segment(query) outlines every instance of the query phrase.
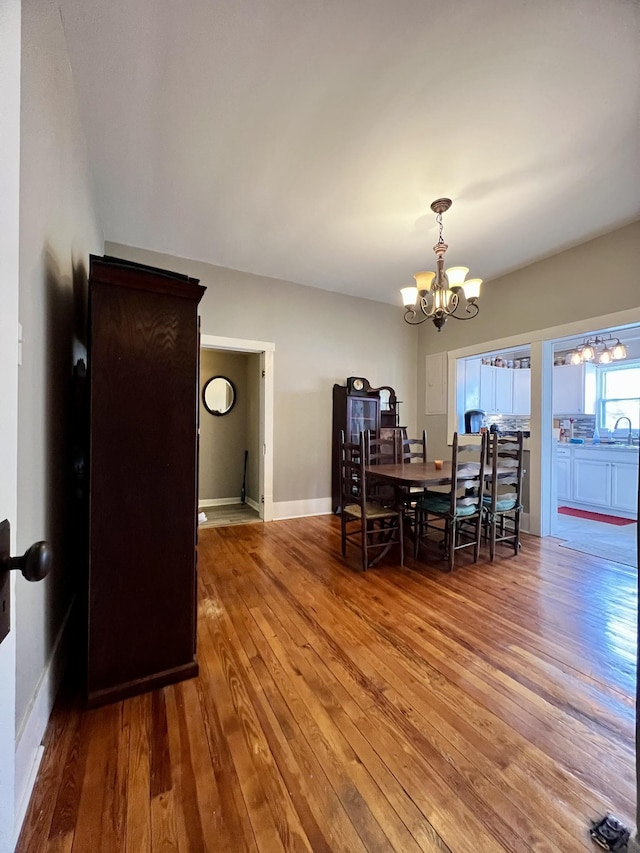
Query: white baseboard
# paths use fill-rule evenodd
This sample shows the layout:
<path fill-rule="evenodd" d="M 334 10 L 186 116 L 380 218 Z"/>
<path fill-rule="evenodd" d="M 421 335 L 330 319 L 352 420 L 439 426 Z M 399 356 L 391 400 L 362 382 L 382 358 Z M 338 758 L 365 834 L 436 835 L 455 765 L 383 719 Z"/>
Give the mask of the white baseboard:
<path fill-rule="evenodd" d="M 242 502 L 240 497 L 235 497 L 231 498 L 212 499 L 200 500 L 198 503 L 198 510 L 205 510 L 211 507 L 235 505 L 241 505 Z M 260 504 L 247 496 L 245 499 L 246 504 L 258 512 L 260 512 Z"/>
<path fill-rule="evenodd" d="M 274 520 L 282 520 L 290 518 L 306 517 L 310 516 L 331 514 L 332 510 L 332 502 L 330 497 L 326 498 L 279 502 L 274 503 Z"/>
<path fill-rule="evenodd" d="M 44 750 L 42 742 L 60 685 L 64 669 L 63 638 L 68 625 L 73 604 L 73 600 L 68 608 L 50 654 L 49 658 L 16 737 L 15 770 L 15 835 L 17 839 L 22 826 Z"/>

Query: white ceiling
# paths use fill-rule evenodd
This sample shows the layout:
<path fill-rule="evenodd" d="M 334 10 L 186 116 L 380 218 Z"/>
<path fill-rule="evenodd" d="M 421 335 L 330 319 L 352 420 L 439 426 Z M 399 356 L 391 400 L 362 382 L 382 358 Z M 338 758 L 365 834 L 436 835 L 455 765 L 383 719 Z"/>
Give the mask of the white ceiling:
<path fill-rule="evenodd" d="M 434 268 L 432 247 L 438 235 L 430 202 L 443 195 L 455 201 L 444 217 L 444 239 L 450 246 L 445 265 L 464 264 L 485 281 L 640 218 L 640 3 L 626 0 L 314 0 L 59 0 L 106 239 L 400 305 L 399 288 L 411 283 L 415 270 Z"/>

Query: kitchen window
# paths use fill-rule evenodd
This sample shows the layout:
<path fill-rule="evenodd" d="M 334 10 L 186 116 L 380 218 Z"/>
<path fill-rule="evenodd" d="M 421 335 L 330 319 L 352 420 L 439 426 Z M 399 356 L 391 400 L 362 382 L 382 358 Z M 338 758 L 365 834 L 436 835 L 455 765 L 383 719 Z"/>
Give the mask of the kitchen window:
<path fill-rule="evenodd" d="M 599 427 L 613 431 L 616 421 L 621 417 L 629 417 L 632 429 L 637 431 L 640 427 L 640 363 L 620 365 L 600 368 Z M 626 429 L 628 425 L 626 421 L 617 428 Z"/>

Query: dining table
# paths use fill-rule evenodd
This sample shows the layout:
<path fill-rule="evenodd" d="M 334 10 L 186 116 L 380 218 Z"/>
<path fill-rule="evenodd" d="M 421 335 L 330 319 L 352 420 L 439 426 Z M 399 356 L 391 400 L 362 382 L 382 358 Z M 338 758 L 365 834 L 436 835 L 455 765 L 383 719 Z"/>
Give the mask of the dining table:
<path fill-rule="evenodd" d="M 399 504 L 408 497 L 411 489 L 417 487 L 424 489 L 435 486 L 450 486 L 452 482 L 452 466 L 450 460 L 444 460 L 436 465 L 435 461 L 419 462 L 406 462 L 365 466 L 365 476 L 376 481 L 392 485 L 396 491 L 397 499 Z M 471 480 L 478 476 L 480 463 L 467 462 L 458 465 L 458 480 L 467 477 Z M 497 478 L 513 475 L 513 467 L 497 466 Z M 485 478 L 492 476 L 492 467 L 489 463 L 483 466 Z M 412 526 L 407 515 L 405 518 L 408 535 L 413 536 Z"/>
<path fill-rule="evenodd" d="M 443 485 L 450 485 L 452 481 L 450 461 L 446 460 L 441 463 L 441 467 L 437 469 L 435 461 L 398 463 L 378 465 L 369 465 L 364 468 L 367 477 L 399 487 L 427 487 Z M 478 475 L 479 463 L 468 463 L 458 469 L 458 479 L 467 476 L 471 479 Z M 497 472 L 498 476 L 514 472 L 512 468 L 499 466 Z M 484 471 L 486 476 L 492 475 L 491 465 L 485 465 Z"/>

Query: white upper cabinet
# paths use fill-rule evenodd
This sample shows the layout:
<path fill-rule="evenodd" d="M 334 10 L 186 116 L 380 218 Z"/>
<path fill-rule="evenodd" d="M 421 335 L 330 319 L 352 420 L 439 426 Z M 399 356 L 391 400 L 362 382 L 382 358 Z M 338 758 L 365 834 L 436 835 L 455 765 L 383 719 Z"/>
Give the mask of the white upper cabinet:
<path fill-rule="evenodd" d="M 461 389 L 458 399 L 463 404 L 458 408 L 466 410 L 479 409 L 489 414 L 509 414 L 526 415 L 530 414 L 530 397 L 531 373 L 530 369 L 516 369 L 496 367 L 482 364 L 481 358 L 459 361 L 458 375 Z"/>
<path fill-rule="evenodd" d="M 512 408 L 513 414 L 522 415 L 530 415 L 531 411 L 531 370 L 527 368 L 510 371 L 513 373 L 513 406 Z"/>
<path fill-rule="evenodd" d="M 517 371 L 513 369 L 495 367 L 481 364 L 480 369 L 479 396 L 479 408 L 488 413 L 513 414 L 513 377 Z"/>
<path fill-rule="evenodd" d="M 584 363 L 579 365 L 561 365 L 553 368 L 553 415 L 590 414 L 595 414 L 596 390 L 596 369 L 594 364 Z"/>

